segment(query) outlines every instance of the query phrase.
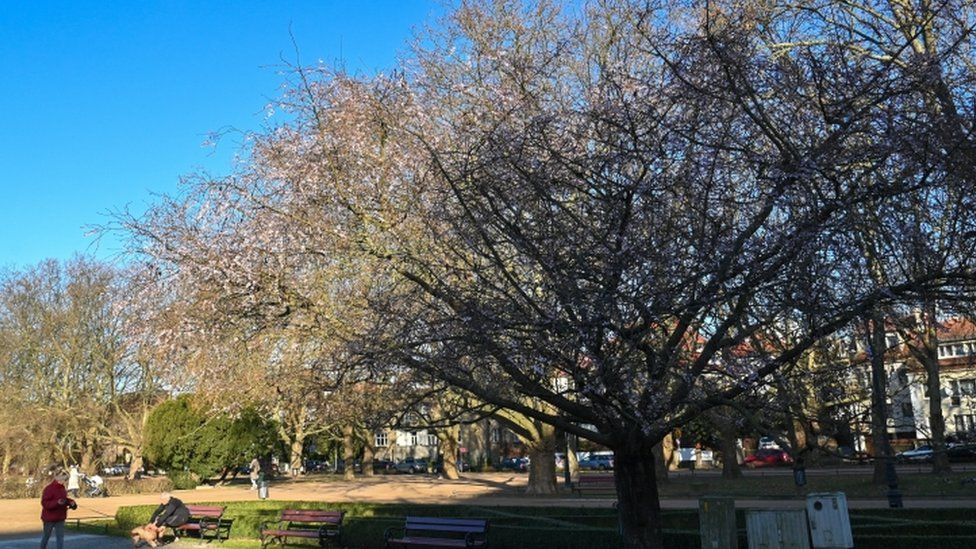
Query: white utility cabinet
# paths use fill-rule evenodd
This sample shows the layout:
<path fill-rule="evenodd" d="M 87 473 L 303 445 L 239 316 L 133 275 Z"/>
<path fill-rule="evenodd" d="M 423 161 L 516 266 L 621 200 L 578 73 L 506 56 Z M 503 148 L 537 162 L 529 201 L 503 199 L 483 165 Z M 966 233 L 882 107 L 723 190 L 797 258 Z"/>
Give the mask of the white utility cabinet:
<path fill-rule="evenodd" d="M 812 544 L 815 549 L 852 549 L 854 545 L 848 510 L 846 495 L 842 492 L 835 493 L 812 493 L 807 496 L 806 511 L 811 534 Z"/>

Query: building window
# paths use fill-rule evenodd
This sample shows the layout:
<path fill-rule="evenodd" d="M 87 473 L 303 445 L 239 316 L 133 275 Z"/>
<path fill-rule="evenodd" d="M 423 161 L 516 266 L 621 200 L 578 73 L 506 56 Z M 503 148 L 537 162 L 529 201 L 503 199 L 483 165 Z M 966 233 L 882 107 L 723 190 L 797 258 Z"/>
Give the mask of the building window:
<path fill-rule="evenodd" d="M 956 431 L 958 433 L 970 433 L 976 431 L 976 417 L 972 414 L 958 414 L 954 416 Z"/>
<path fill-rule="evenodd" d="M 898 380 L 900 384 L 904 386 L 908 385 L 908 373 L 906 369 L 903 368 L 898 370 L 897 375 Z"/>
<path fill-rule="evenodd" d="M 495 443 L 499 442 L 500 437 L 499 434 L 499 429 L 497 428 L 491 428 L 490 433 L 490 442 Z"/>
<path fill-rule="evenodd" d="M 914 415 L 912 404 L 911 402 L 903 402 L 901 405 L 902 416 L 908 418 L 913 417 Z"/>
<path fill-rule="evenodd" d="M 886 338 L 887 347 L 890 348 L 894 348 L 898 346 L 898 339 L 897 335 L 887 335 Z"/>
<path fill-rule="evenodd" d="M 411 432 L 410 435 L 410 446 L 417 446 L 418 442 L 417 432 Z"/>
<path fill-rule="evenodd" d="M 426 435 L 427 442 L 426 446 L 437 446 L 438 440 L 436 433 L 428 431 Z"/>
<path fill-rule="evenodd" d="M 958 381 L 958 394 L 961 396 L 973 396 L 976 392 L 976 379 L 962 379 Z"/>
<path fill-rule="evenodd" d="M 387 432 L 383 431 L 375 432 L 374 441 L 374 446 L 378 448 L 382 448 L 388 446 L 389 442 L 388 436 Z"/>

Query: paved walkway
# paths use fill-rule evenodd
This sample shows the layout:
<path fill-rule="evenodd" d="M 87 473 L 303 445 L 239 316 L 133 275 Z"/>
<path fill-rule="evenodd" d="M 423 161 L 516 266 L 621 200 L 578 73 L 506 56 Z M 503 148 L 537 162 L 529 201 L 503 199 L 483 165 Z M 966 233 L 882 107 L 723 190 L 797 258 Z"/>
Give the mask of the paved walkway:
<path fill-rule="evenodd" d="M 91 534 L 83 534 L 71 532 L 65 532 L 64 549 L 132 549 L 131 539 Z M 0 549 L 38 549 L 40 542 L 41 534 L 4 538 L 0 538 Z M 164 546 L 168 549 L 194 549 L 200 544 L 181 543 L 170 543 Z M 55 549 L 56 544 L 53 538 L 48 543 L 48 549 Z M 148 545 L 142 546 L 148 549 Z"/>

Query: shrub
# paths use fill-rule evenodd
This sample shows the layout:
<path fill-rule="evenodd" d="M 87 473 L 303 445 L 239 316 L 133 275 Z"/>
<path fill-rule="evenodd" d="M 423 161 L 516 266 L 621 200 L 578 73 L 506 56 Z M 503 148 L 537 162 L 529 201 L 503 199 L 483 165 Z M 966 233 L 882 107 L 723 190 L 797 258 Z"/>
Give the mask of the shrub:
<path fill-rule="evenodd" d="M 0 498 L 7 499 L 32 498 L 38 498 L 49 479 L 39 480 L 35 480 L 31 485 L 27 482 L 34 479 L 30 477 L 14 476 L 0 479 Z"/>
<path fill-rule="evenodd" d="M 110 495 L 121 495 L 151 493 L 159 493 L 171 490 L 175 488 L 173 481 L 167 477 L 144 477 L 137 480 L 131 480 L 123 478 L 114 478 L 105 480 L 105 487 Z"/>
<path fill-rule="evenodd" d="M 170 473 L 169 478 L 172 483 L 172 488 L 180 490 L 187 490 L 196 488 L 199 484 L 199 482 L 190 472 L 184 471 L 178 471 Z"/>
<path fill-rule="evenodd" d="M 128 531 L 137 526 L 146 524 L 157 506 L 155 505 L 141 505 L 137 506 L 120 507 L 116 512 L 115 518 L 119 529 L 123 531 Z"/>

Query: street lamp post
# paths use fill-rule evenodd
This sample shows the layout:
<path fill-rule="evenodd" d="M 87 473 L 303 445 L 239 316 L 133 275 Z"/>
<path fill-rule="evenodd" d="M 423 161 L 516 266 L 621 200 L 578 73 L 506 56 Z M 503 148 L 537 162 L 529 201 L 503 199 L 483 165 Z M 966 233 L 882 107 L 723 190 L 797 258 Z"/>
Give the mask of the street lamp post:
<path fill-rule="evenodd" d="M 885 468 L 885 475 L 888 486 L 887 496 L 890 508 L 903 508 L 903 500 L 901 491 L 898 488 L 898 480 L 893 457 L 889 455 L 885 457 L 886 461 Z"/>

